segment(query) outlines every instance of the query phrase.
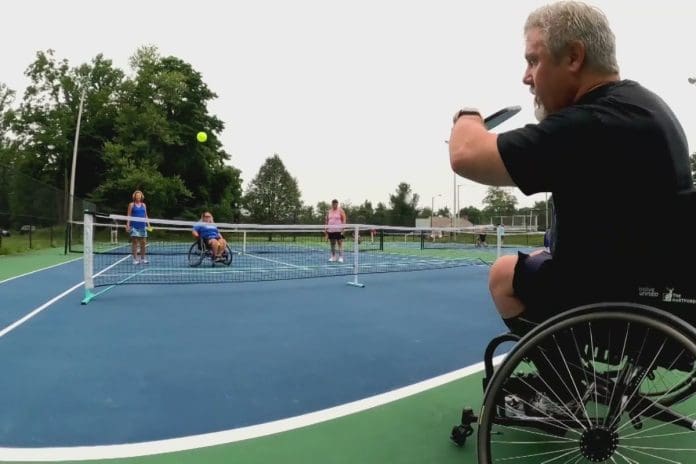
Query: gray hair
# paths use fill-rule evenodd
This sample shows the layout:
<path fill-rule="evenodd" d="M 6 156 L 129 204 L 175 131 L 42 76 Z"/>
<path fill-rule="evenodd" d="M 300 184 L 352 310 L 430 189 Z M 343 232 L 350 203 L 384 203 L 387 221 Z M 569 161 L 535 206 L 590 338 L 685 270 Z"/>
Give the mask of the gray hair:
<path fill-rule="evenodd" d="M 611 29 L 607 18 L 601 10 L 581 2 L 575 1 L 561 1 L 538 8 L 529 15 L 524 27 L 525 34 L 531 29 L 538 28 L 546 40 L 546 44 L 552 57 L 557 60 L 561 58 L 567 47 L 571 42 L 576 41 L 583 43 L 586 51 L 585 61 L 588 68 L 597 72 L 612 74 L 619 72 L 616 56 L 615 36 Z"/>

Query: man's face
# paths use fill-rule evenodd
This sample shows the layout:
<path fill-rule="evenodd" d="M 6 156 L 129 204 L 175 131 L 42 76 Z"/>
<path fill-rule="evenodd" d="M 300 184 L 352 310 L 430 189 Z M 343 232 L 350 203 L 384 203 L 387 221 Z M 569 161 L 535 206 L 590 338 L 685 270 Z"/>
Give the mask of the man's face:
<path fill-rule="evenodd" d="M 332 204 L 332 209 L 337 209 L 338 205 L 338 204 L 339 203 L 335 202 L 333 203 Z"/>
<path fill-rule="evenodd" d="M 204 222 L 212 223 L 213 222 L 213 218 L 212 215 L 213 214 L 207 213 L 203 215 L 203 218 Z"/>
<path fill-rule="evenodd" d="M 571 104 L 574 98 L 573 85 L 573 77 L 566 65 L 567 61 L 566 57 L 562 57 L 560 61 L 556 62 L 550 53 L 540 29 L 534 28 L 527 31 L 525 39 L 525 57 L 527 65 L 522 82 L 530 87 L 530 91 L 535 95 L 536 103 L 540 108 L 539 115 L 543 117 L 547 114 L 553 113 Z"/>

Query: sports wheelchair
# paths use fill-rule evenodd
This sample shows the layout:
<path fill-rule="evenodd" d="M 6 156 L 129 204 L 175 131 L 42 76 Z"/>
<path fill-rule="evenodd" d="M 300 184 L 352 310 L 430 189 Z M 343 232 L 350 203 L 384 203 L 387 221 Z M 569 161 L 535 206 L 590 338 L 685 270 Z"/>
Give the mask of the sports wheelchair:
<path fill-rule="evenodd" d="M 223 251 L 221 260 L 215 261 L 213 252 L 208 243 L 206 243 L 203 239 L 199 238 L 191 245 L 188 251 L 188 263 L 190 267 L 198 267 L 205 259 L 209 259 L 211 263 L 211 266 L 215 266 L 216 262 L 229 266 L 231 266 L 233 255 L 228 243 Z"/>
<path fill-rule="evenodd" d="M 694 265 L 694 253 L 687 253 L 679 258 L 658 268 L 672 272 L 653 272 L 642 280 L 630 302 L 613 301 L 588 304 L 565 311 L 535 326 L 525 334 L 506 333 L 494 338 L 487 346 L 484 356 L 483 401 L 478 415 L 469 407 L 462 411 L 461 423 L 452 429 L 450 439 L 461 447 L 474 432 L 473 424 L 478 422 L 477 449 L 479 464 L 498 462 L 514 464 L 572 464 L 598 462 L 629 464 L 640 463 L 695 463 L 696 456 L 696 280 L 688 268 Z M 494 356 L 497 349 L 505 342 L 515 343 L 498 366 L 494 366 Z"/>

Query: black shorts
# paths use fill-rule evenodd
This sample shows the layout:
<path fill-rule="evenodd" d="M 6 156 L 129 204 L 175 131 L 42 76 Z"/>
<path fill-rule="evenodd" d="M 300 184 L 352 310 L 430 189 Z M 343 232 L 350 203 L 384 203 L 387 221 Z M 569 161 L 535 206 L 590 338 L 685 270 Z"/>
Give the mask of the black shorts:
<path fill-rule="evenodd" d="M 343 234 L 340 232 L 328 232 L 328 238 L 331 240 L 343 240 L 344 238 Z"/>
<path fill-rule="evenodd" d="M 605 301 L 635 301 L 636 287 L 632 274 L 607 270 L 606 263 L 590 261 L 577 263 L 570 269 L 562 268 L 552 258 L 550 252 L 544 251 L 533 256 L 518 251 L 518 261 L 514 269 L 513 286 L 515 294 L 525 305 L 525 318 L 537 322 L 541 322 L 564 311 L 580 305 Z"/>
<path fill-rule="evenodd" d="M 515 267 L 513 281 L 513 287 L 515 294 L 525 306 L 524 318 L 536 322 L 541 322 L 571 307 L 573 303 L 570 296 L 564 288 L 567 287 L 560 277 L 550 253 L 544 251 L 533 256 L 518 251 L 518 261 Z"/>

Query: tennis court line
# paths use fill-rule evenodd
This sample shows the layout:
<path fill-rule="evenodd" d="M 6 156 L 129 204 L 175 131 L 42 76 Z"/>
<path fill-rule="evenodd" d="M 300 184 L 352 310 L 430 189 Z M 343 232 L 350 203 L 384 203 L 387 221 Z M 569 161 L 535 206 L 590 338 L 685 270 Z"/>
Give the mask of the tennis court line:
<path fill-rule="evenodd" d="M 0 330 L 0 338 L 23 324 L 44 310 L 52 304 L 66 296 L 73 291 L 84 285 L 84 281 L 82 281 L 67 290 L 41 305 L 24 316 L 23 317 Z M 104 272 L 105 270 L 95 274 L 95 277 Z M 31 274 L 38 271 L 33 271 L 24 275 Z M 61 265 L 66 263 L 60 263 Z"/>
<path fill-rule="evenodd" d="M 96 460 L 137 457 L 185 451 L 258 438 L 320 423 L 360 412 L 390 403 L 443 385 L 484 370 L 484 361 L 479 363 L 404 387 L 357 401 L 302 415 L 256 425 L 223 431 L 178 438 L 120 445 L 88 446 L 41 448 L 0 448 L 0 461 L 63 461 Z M 499 364 L 507 354 L 500 354 L 493 359 L 495 365 Z"/>
<path fill-rule="evenodd" d="M 80 282 L 72 287 L 38 307 L 18 320 L 7 326 L 0 331 L 0 338 L 21 325 L 33 317 L 41 312 L 49 306 L 70 293 L 84 284 L 84 282 Z"/>
<path fill-rule="evenodd" d="M 82 260 L 82 257 L 76 258 L 71 260 L 49 266 L 32 271 L 19 275 L 8 278 L 0 281 L 0 285 L 10 281 L 16 279 L 30 275 L 39 272 L 50 269 L 55 267 L 74 262 L 75 261 Z"/>
<path fill-rule="evenodd" d="M 301 269 L 305 269 L 306 267 L 304 266 L 296 265 L 289 263 L 288 263 L 281 261 L 268 258 L 264 258 L 253 254 L 249 254 L 245 253 L 243 255 L 266 261 L 283 265 L 287 266 Z"/>

